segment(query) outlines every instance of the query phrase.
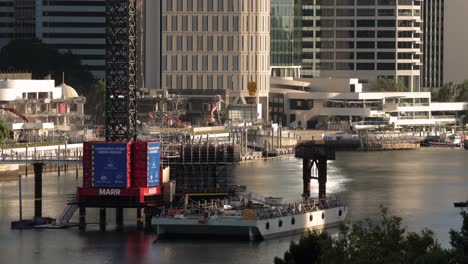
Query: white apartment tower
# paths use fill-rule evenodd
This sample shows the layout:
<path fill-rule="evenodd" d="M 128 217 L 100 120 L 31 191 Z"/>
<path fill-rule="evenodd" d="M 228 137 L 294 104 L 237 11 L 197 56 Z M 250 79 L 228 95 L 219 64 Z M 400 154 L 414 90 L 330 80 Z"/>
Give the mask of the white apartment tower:
<path fill-rule="evenodd" d="M 420 83 L 420 77 L 422 38 L 421 0 L 309 0 L 304 2 L 303 14 L 315 14 L 316 18 L 306 22 L 316 22 L 314 23 L 304 23 L 303 52 L 310 55 L 303 60 L 304 73 L 315 76 L 339 78 L 358 78 L 363 84 L 370 84 L 379 78 L 392 78 L 398 80 L 410 91 L 419 91 Z"/>
<path fill-rule="evenodd" d="M 262 115 L 266 118 L 269 88 L 270 64 L 270 0 L 163 0 L 161 1 L 147 1 L 145 27 L 146 34 L 145 47 L 145 70 L 146 88 L 168 89 L 171 93 L 182 94 L 224 94 L 230 105 L 239 105 L 248 104 L 253 100 L 262 105 Z M 255 96 L 249 95 L 248 83 L 255 83 L 257 88 Z"/>

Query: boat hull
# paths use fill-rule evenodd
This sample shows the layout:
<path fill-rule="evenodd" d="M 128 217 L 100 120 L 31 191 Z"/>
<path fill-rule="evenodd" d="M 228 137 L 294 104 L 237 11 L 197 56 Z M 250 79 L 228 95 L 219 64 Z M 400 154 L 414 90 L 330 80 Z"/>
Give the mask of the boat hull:
<path fill-rule="evenodd" d="M 347 214 L 347 208 L 344 206 L 339 207 L 278 217 L 265 219 L 254 219 L 252 220 L 220 217 L 208 219 L 198 218 L 188 218 L 178 219 L 170 217 L 157 217 L 153 218 L 152 223 L 156 228 L 158 235 L 165 236 L 190 236 L 204 238 L 208 236 L 213 236 L 234 237 L 242 239 L 256 240 L 267 239 L 295 234 L 299 234 L 311 229 L 321 229 L 338 225 L 343 222 Z"/>

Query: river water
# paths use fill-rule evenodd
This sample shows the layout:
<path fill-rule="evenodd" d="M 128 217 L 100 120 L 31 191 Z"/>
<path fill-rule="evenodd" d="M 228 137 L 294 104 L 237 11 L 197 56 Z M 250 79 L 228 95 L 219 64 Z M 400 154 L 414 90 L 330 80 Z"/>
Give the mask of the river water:
<path fill-rule="evenodd" d="M 425 227 L 432 229 L 443 246 L 449 247 L 448 231 L 452 228 L 459 229 L 461 222 L 458 209 L 453 207 L 453 202 L 468 200 L 468 151 L 457 149 L 428 149 L 415 151 L 377 152 L 364 153 L 358 152 L 338 152 L 336 161 L 330 161 L 328 165 L 329 176 L 326 190 L 331 194 L 337 194 L 349 205 L 348 221 L 362 220 L 366 218 L 375 219 L 379 216 L 379 209 L 381 205 L 389 208 L 392 213 L 404 218 L 403 223 L 409 231 L 418 231 Z M 291 240 L 299 238 L 299 235 L 257 242 L 200 240 L 178 240 L 153 242 L 155 234 L 146 234 L 135 231 L 136 212 L 127 208 L 125 212 L 126 231 L 122 232 L 111 231 L 115 222 L 115 214 L 111 209 L 107 214 L 109 223 L 107 232 L 99 232 L 96 224 L 90 224 L 85 232 L 80 232 L 75 228 L 63 230 L 13 230 L 9 229 L 10 221 L 18 219 L 18 181 L 0 181 L 0 263 L 68 263 L 178 263 L 273 263 L 274 256 L 281 256 L 288 247 Z M 289 200 L 297 200 L 302 192 L 302 162 L 291 157 L 273 160 L 252 162 L 243 164 L 236 169 L 236 182 L 247 186 L 250 191 L 273 196 L 282 196 Z M 64 208 L 66 194 L 73 192 L 81 179 L 72 172 L 58 177 L 47 172 L 43 180 L 44 188 L 43 215 L 57 217 Z M 23 178 L 23 199 L 24 217 L 33 216 L 33 176 Z M 87 222 L 97 223 L 98 219 L 97 210 L 88 210 Z M 314 181 L 311 186 L 314 193 L 319 189 Z"/>

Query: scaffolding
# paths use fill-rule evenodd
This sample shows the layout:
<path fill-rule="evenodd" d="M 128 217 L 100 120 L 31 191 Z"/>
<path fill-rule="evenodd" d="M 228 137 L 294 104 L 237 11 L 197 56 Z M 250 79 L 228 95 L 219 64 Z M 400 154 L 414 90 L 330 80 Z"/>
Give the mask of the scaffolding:
<path fill-rule="evenodd" d="M 170 173 L 170 179 L 176 181 L 176 194 L 225 194 L 233 184 L 234 168 L 240 160 L 240 146 L 228 144 L 174 144 L 163 147 L 163 166 L 171 168 Z"/>

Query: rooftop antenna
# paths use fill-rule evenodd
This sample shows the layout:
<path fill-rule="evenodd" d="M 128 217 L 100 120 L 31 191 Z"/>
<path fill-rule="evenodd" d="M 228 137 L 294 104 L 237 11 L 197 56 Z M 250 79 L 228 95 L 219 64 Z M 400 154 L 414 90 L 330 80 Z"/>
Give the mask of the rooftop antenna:
<path fill-rule="evenodd" d="M 66 73 L 62 72 L 62 84 L 66 83 L 64 82 L 65 74 Z"/>

